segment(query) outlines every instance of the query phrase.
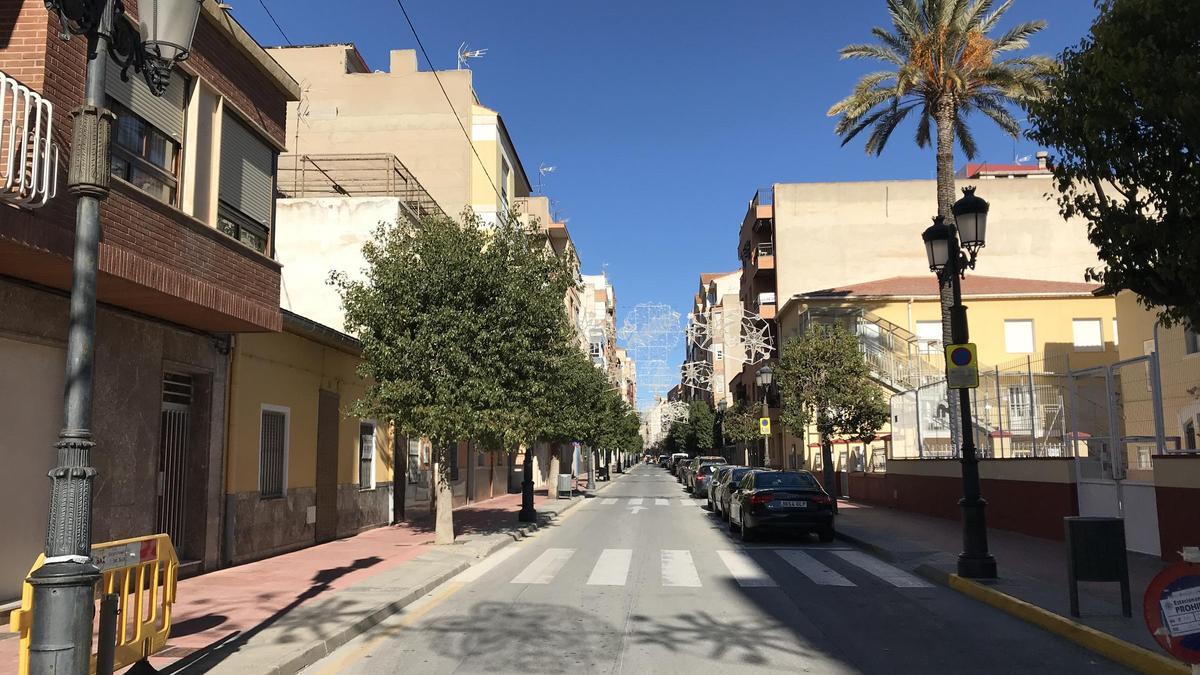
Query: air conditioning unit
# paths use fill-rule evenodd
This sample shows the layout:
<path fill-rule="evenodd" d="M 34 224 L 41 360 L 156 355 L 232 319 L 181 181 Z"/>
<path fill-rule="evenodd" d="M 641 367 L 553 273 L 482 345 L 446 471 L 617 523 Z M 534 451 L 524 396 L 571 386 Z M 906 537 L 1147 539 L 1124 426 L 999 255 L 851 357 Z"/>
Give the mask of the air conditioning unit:
<path fill-rule="evenodd" d="M 28 208 L 39 208 L 56 196 L 58 177 L 58 146 L 52 142 L 53 120 L 53 104 L 34 91 L 0 71 L 0 200 Z"/>

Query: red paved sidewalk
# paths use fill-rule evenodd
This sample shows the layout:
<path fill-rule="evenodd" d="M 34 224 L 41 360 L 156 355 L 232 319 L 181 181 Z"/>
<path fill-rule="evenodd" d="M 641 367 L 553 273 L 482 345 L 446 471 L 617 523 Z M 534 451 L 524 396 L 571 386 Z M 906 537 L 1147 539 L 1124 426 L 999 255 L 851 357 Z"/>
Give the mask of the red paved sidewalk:
<path fill-rule="evenodd" d="M 216 571 L 180 581 L 174 611 L 172 632 L 167 648 L 151 662 L 159 668 L 202 649 L 242 634 L 260 624 L 312 600 L 324 597 L 340 589 L 399 566 L 433 546 L 433 525 L 429 518 L 401 525 L 376 528 L 358 535 L 262 560 Z M 520 494 L 508 495 L 456 509 L 454 515 L 456 536 L 462 537 L 503 531 L 517 526 L 516 515 L 520 507 Z M 16 674 L 18 643 L 16 634 L 5 632 L 0 640 L 0 675 Z M 545 501 L 544 493 L 534 499 L 538 506 Z"/>

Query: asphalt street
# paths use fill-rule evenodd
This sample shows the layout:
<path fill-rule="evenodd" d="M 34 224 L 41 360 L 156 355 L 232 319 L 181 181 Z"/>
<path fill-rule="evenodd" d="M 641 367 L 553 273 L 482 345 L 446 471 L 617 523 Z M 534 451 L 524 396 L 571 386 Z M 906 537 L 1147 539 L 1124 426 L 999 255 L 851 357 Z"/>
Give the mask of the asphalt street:
<path fill-rule="evenodd" d="M 558 672 L 615 673 L 805 672 L 824 673 L 1115 673 L 1128 671 L 1062 639 L 945 588 L 938 587 L 845 544 L 779 537 L 744 545 L 661 468 L 643 465 L 616 479 L 610 487 L 564 515 L 555 525 L 494 554 L 305 671 L 309 673 L 522 673 Z"/>

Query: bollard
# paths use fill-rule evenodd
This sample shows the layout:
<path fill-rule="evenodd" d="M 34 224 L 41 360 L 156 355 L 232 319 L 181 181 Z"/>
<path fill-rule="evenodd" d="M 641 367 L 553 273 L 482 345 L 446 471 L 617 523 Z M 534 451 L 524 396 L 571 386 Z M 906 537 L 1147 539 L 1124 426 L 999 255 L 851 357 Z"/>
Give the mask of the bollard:
<path fill-rule="evenodd" d="M 119 615 L 119 596 L 114 593 L 108 593 L 101 596 L 99 611 L 99 620 L 97 640 L 96 671 L 98 675 L 110 675 L 114 673 L 118 615 Z"/>

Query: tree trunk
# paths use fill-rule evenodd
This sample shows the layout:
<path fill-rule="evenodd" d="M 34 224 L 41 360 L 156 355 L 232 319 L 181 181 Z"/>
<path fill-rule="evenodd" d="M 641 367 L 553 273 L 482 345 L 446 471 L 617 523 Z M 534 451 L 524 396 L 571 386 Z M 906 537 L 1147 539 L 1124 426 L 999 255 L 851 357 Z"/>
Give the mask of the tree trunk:
<path fill-rule="evenodd" d="M 549 479 L 547 486 L 547 494 L 548 498 L 553 500 L 558 498 L 557 483 L 560 465 L 560 444 L 553 444 L 550 449 Z"/>
<path fill-rule="evenodd" d="M 937 166 L 937 188 L 938 214 L 944 218 L 946 224 L 954 224 L 952 208 L 956 200 L 954 172 L 954 152 L 953 147 L 955 139 L 954 121 L 956 116 L 956 106 L 952 97 L 946 96 L 938 104 L 935 110 L 935 119 L 937 130 L 937 148 L 936 152 Z M 950 309 L 953 304 L 953 296 L 950 283 L 941 284 L 940 295 L 943 346 L 953 344 L 953 333 Z M 946 389 L 948 414 L 952 449 L 961 448 L 962 429 L 957 396 L 954 390 Z"/>
<path fill-rule="evenodd" d="M 435 513 L 435 544 L 442 545 L 453 544 L 454 540 L 453 515 L 453 496 L 449 478 L 449 460 L 448 453 L 451 451 L 447 443 L 439 443 L 437 451 L 437 461 L 435 462 L 433 474 L 436 488 L 435 493 L 436 508 Z"/>
<path fill-rule="evenodd" d="M 522 505 L 518 515 L 520 522 L 537 522 L 537 514 L 534 505 L 533 451 L 533 447 L 527 445 L 524 449 L 522 491 Z"/>
<path fill-rule="evenodd" d="M 822 453 L 823 475 L 823 479 L 824 485 L 833 503 L 833 509 L 836 514 L 839 492 L 837 487 L 835 467 L 833 462 L 832 443 L 830 436 L 825 433 L 821 433 L 820 440 Z"/>

